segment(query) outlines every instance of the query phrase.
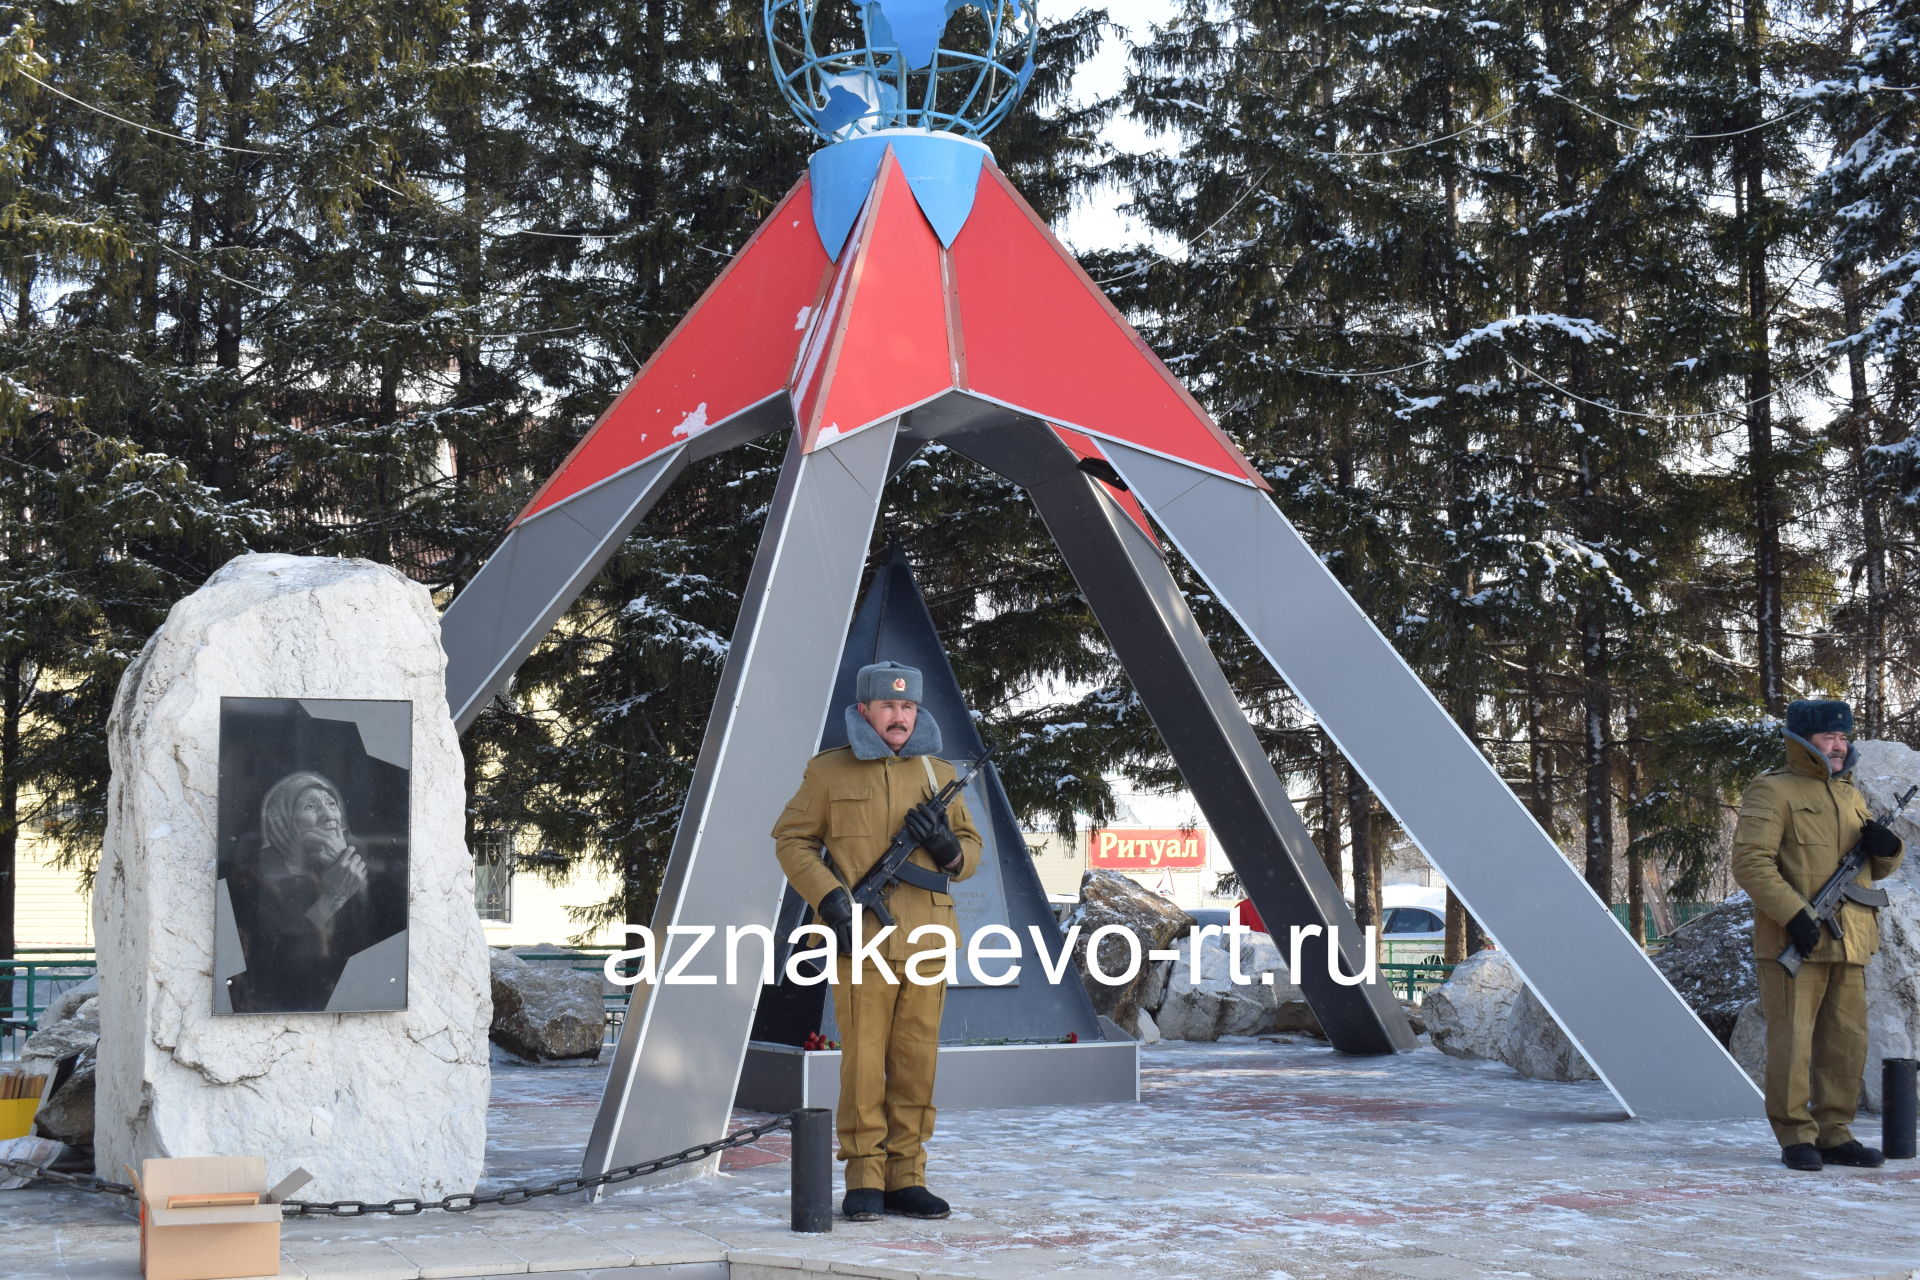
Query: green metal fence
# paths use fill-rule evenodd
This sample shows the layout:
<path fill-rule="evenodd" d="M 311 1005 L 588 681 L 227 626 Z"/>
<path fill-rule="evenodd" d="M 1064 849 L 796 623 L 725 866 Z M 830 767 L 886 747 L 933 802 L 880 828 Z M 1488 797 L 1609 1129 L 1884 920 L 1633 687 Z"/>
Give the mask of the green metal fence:
<path fill-rule="evenodd" d="M 1683 901 L 1671 903 L 1675 929 L 1719 905 L 1708 902 Z M 1643 906 L 1644 936 L 1650 944 L 1664 940 L 1657 928 L 1651 906 Z M 1616 919 L 1623 929 L 1628 928 L 1630 919 L 1630 903 L 1613 903 L 1612 910 Z"/>
<path fill-rule="evenodd" d="M 1445 982 L 1455 966 L 1443 964 L 1415 963 L 1383 963 L 1378 967 L 1395 992 L 1410 1003 L 1421 1003 L 1425 994 Z"/>

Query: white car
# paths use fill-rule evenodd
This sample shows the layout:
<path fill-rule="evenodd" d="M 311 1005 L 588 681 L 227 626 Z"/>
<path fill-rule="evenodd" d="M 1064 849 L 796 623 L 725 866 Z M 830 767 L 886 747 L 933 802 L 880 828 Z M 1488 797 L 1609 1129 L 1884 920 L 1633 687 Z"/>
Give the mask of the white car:
<path fill-rule="evenodd" d="M 1384 886 L 1381 892 L 1383 921 L 1382 930 L 1387 962 L 1399 964 L 1442 964 L 1445 933 L 1446 891 L 1444 887 L 1426 887 L 1415 885 Z"/>

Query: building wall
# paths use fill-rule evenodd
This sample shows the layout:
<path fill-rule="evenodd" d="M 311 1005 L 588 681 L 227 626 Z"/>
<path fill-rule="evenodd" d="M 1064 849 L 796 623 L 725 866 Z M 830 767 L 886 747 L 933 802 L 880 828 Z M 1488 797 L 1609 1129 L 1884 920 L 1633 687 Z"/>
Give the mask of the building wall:
<path fill-rule="evenodd" d="M 586 926 L 572 919 L 568 909 L 606 901 L 616 890 L 612 879 L 596 867 L 579 867 L 556 885 L 522 870 L 511 878 L 508 921 L 482 920 L 483 928 L 489 946 L 528 946 L 536 944 L 599 946 L 620 946 L 620 932 L 612 925 L 597 927 L 589 936 L 576 942 Z"/>
<path fill-rule="evenodd" d="M 54 845 L 37 832 L 24 832 L 16 855 L 16 895 L 15 924 L 17 946 L 21 949 L 94 946 L 90 896 L 82 890 L 78 872 L 56 869 L 52 864 Z"/>

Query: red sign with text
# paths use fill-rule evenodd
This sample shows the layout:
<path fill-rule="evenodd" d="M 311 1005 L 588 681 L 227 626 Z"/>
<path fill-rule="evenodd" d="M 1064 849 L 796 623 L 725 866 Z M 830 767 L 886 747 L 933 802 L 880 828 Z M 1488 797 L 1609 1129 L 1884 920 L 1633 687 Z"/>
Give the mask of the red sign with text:
<path fill-rule="evenodd" d="M 1206 833 L 1195 830 L 1165 829 L 1094 829 L 1089 836 L 1089 866 L 1125 870 L 1162 869 L 1197 869 L 1206 867 Z"/>

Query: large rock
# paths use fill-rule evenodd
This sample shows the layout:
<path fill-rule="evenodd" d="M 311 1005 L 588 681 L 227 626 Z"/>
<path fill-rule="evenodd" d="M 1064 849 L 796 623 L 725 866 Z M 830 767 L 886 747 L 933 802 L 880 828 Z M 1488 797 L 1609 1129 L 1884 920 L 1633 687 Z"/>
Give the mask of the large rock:
<path fill-rule="evenodd" d="M 1433 1044 L 1451 1056 L 1484 1058 L 1502 1062 L 1531 1077 L 1563 1081 L 1596 1079 L 1592 1068 L 1525 985 L 1505 952 L 1490 949 L 1477 953 L 1455 968 L 1447 982 L 1427 994 L 1422 1010 Z"/>
<path fill-rule="evenodd" d="M 1886 1058 L 1920 1058 L 1920 795 L 1892 828 L 1907 842 L 1907 853 L 1894 876 L 1879 885 L 1889 893 L 1890 905 L 1880 912 L 1880 950 L 1866 970 L 1869 1046 L 1863 1094 L 1868 1108 L 1878 1110 L 1881 1100 L 1881 1062 Z M 1903 793 L 1920 782 L 1920 753 L 1898 742 L 1863 741 L 1856 744 L 1859 754 L 1853 777 L 1875 813 L 1890 813 Z"/>
<path fill-rule="evenodd" d="M 34 1131 L 37 1136 L 56 1140 L 83 1151 L 94 1147 L 97 1067 L 95 1053 L 90 1050 L 81 1054 L 74 1071 L 55 1093 L 43 1103 L 35 1115 Z"/>
<path fill-rule="evenodd" d="M 1282 1031 L 1301 1031 L 1319 1034 L 1320 1029 L 1299 987 L 1291 983 L 1284 961 L 1267 934 L 1243 934 L 1240 950 L 1240 972 L 1248 981 L 1235 982 L 1228 941 L 1214 934 L 1202 938 L 1196 971 L 1190 938 L 1181 942 L 1156 1020 L 1160 1034 L 1169 1039 L 1211 1041 L 1226 1035 L 1256 1035 Z"/>
<path fill-rule="evenodd" d="M 1073 960 L 1097 1013 L 1110 1018 L 1122 1028 L 1133 1028 L 1140 997 L 1153 968 L 1146 958 L 1152 950 L 1164 948 L 1194 925 L 1194 918 L 1182 909 L 1117 872 L 1093 868 L 1083 874 L 1080 899 L 1064 923 L 1072 938 Z M 1142 961 L 1130 982 L 1109 984 L 1089 973 L 1087 952 L 1094 933 L 1109 925 L 1119 925 L 1138 938 Z M 1131 951 L 1125 939 L 1111 932 L 1102 937 L 1095 960 L 1102 973 L 1118 976 L 1127 970 Z"/>
<path fill-rule="evenodd" d="M 1759 994 L 1751 940 L 1753 913 L 1751 901 L 1743 891 L 1678 928 L 1652 959 L 1654 964 L 1705 1025 L 1724 1044 L 1728 1043 L 1741 1009 Z"/>
<path fill-rule="evenodd" d="M 559 961 L 531 963 L 503 949 L 489 953 L 494 1011 L 490 1035 L 493 1042 L 517 1057 L 533 1062 L 597 1057 L 604 1039 L 603 980 L 599 974 L 578 971 Z"/>
<path fill-rule="evenodd" d="M 100 1028 L 98 995 L 88 994 L 76 1003 L 64 1000 L 50 1007 L 37 1030 L 25 1041 L 21 1051 L 22 1064 L 32 1074 L 42 1074 L 54 1063 L 66 1058 L 93 1050 L 98 1042 Z"/>
<path fill-rule="evenodd" d="M 48 1005 L 40 1017 L 40 1025 L 44 1027 L 51 1024 L 66 1021 L 73 1017 L 88 1000 L 98 994 L 99 984 L 97 974 L 65 988 Z M 97 1015 L 93 1021 L 97 1029 Z"/>
<path fill-rule="evenodd" d="M 485 943 L 473 904 L 472 865 L 463 841 L 463 760 L 446 704 L 438 616 L 427 591 L 391 569 L 363 561 L 251 554 L 235 559 L 179 604 L 124 675 L 110 722 L 110 814 L 93 904 L 101 986 L 95 1140 L 99 1168 L 115 1171 L 151 1156 L 256 1155 L 276 1178 L 298 1165 L 315 1175 L 305 1194 L 314 1199 L 436 1198 L 472 1189 L 482 1169 L 490 1069 L 486 1033 L 490 1015 Z M 215 941 L 220 724 L 223 697 L 397 700 L 410 703 L 410 745 L 381 730 L 367 757 L 406 767 L 410 817 L 405 929 L 406 1007 L 384 1012 L 215 1013 Z M 366 968 L 349 965 L 339 984 L 359 995 Z M 352 795 L 345 797 L 349 830 L 356 820 Z"/>
<path fill-rule="evenodd" d="M 1755 998 L 1743 1006 L 1737 1015 L 1728 1045 L 1729 1053 L 1759 1088 L 1764 1088 L 1764 1077 L 1766 1025 L 1759 1001 Z"/>

